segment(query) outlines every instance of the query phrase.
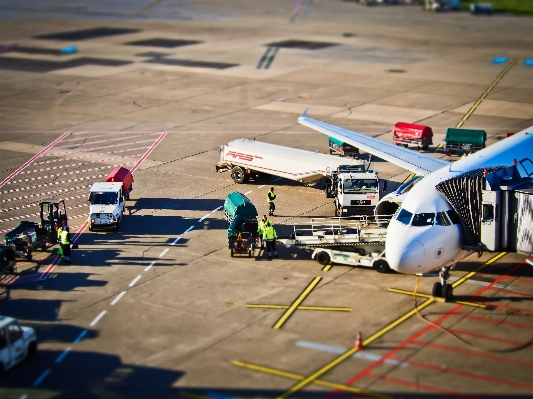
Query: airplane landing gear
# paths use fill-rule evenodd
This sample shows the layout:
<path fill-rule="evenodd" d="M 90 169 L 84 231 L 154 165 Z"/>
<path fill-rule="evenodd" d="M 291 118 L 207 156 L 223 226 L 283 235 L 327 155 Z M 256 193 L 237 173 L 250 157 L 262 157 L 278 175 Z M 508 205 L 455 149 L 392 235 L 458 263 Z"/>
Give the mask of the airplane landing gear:
<path fill-rule="evenodd" d="M 449 271 L 454 265 L 450 266 L 444 267 L 440 270 L 439 276 L 441 280 L 440 282 L 436 282 L 433 287 L 432 294 L 435 297 L 442 297 L 446 299 L 451 299 L 453 296 L 453 289 L 451 285 L 446 283 L 446 282 L 449 277 Z"/>

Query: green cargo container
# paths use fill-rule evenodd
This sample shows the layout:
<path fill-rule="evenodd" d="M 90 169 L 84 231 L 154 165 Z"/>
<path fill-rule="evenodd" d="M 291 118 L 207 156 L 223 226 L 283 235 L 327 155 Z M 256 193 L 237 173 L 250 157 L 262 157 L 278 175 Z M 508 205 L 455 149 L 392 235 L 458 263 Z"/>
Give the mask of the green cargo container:
<path fill-rule="evenodd" d="M 458 150 L 465 151 L 463 152 L 476 151 L 485 148 L 486 136 L 487 138 L 485 130 L 454 128 L 448 128 L 444 140 L 446 144 L 445 149 L 452 153 Z"/>
<path fill-rule="evenodd" d="M 227 196 L 224 204 L 224 208 L 228 215 L 232 217 L 238 216 L 246 218 L 253 218 L 258 216 L 257 210 L 253 204 L 245 195 L 238 192 L 233 192 Z"/>

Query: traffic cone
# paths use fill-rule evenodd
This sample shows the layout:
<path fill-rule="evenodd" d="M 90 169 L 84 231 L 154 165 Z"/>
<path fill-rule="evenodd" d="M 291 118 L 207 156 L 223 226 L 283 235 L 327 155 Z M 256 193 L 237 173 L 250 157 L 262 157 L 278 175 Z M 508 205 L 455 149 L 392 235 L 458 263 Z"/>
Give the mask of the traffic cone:
<path fill-rule="evenodd" d="M 358 350 L 362 350 L 363 348 L 363 344 L 361 331 L 359 331 L 357 337 L 356 342 L 354 348 Z"/>

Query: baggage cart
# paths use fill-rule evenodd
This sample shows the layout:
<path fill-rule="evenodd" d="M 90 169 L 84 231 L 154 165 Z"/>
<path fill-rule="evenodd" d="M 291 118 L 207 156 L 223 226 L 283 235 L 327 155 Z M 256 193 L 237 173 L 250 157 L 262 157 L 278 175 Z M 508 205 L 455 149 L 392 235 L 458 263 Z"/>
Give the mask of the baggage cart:
<path fill-rule="evenodd" d="M 225 218 L 228 222 L 228 228 L 227 232 L 228 242 L 228 248 L 230 249 L 232 258 L 236 254 L 243 254 L 247 253 L 250 258 L 253 254 L 258 246 L 259 236 L 258 231 L 257 211 L 254 205 L 245 195 L 238 192 L 233 192 L 227 196 L 224 204 Z"/>
<path fill-rule="evenodd" d="M 432 143 L 433 132 L 431 128 L 427 126 L 402 122 L 398 122 L 394 127 L 392 132 L 393 136 L 393 141 L 398 146 L 402 145 L 405 147 L 414 147 L 418 149 L 427 150 Z"/>
<path fill-rule="evenodd" d="M 359 149 L 337 139 L 333 137 L 329 136 L 328 138 L 329 146 L 329 150 L 330 154 L 337 153 L 341 156 L 352 156 L 355 158 L 359 153 Z"/>
<path fill-rule="evenodd" d="M 485 148 L 486 136 L 487 138 L 485 130 L 454 128 L 448 128 L 446 134 L 444 141 L 445 141 L 445 150 L 448 156 L 452 155 L 458 152 L 468 153 L 477 151 Z"/>
<path fill-rule="evenodd" d="M 32 252 L 39 248 L 44 251 L 46 249 L 46 245 L 48 241 L 48 230 L 39 226 L 39 224 L 31 221 L 21 221 L 17 227 L 4 235 L 4 240 L 7 245 L 12 247 L 17 257 L 25 257 L 28 261 L 32 261 Z"/>

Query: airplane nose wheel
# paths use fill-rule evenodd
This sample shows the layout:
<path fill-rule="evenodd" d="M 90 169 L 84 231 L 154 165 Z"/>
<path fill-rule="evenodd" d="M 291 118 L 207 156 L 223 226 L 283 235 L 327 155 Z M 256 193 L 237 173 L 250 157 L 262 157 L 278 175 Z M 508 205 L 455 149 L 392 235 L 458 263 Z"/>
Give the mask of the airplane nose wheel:
<path fill-rule="evenodd" d="M 432 294 L 435 297 L 442 297 L 446 299 L 451 299 L 453 296 L 453 288 L 451 284 L 447 284 L 446 282 L 449 276 L 449 271 L 451 267 L 450 266 L 446 267 L 443 267 L 440 272 L 439 275 L 441 282 L 436 282 L 433 287 Z"/>

